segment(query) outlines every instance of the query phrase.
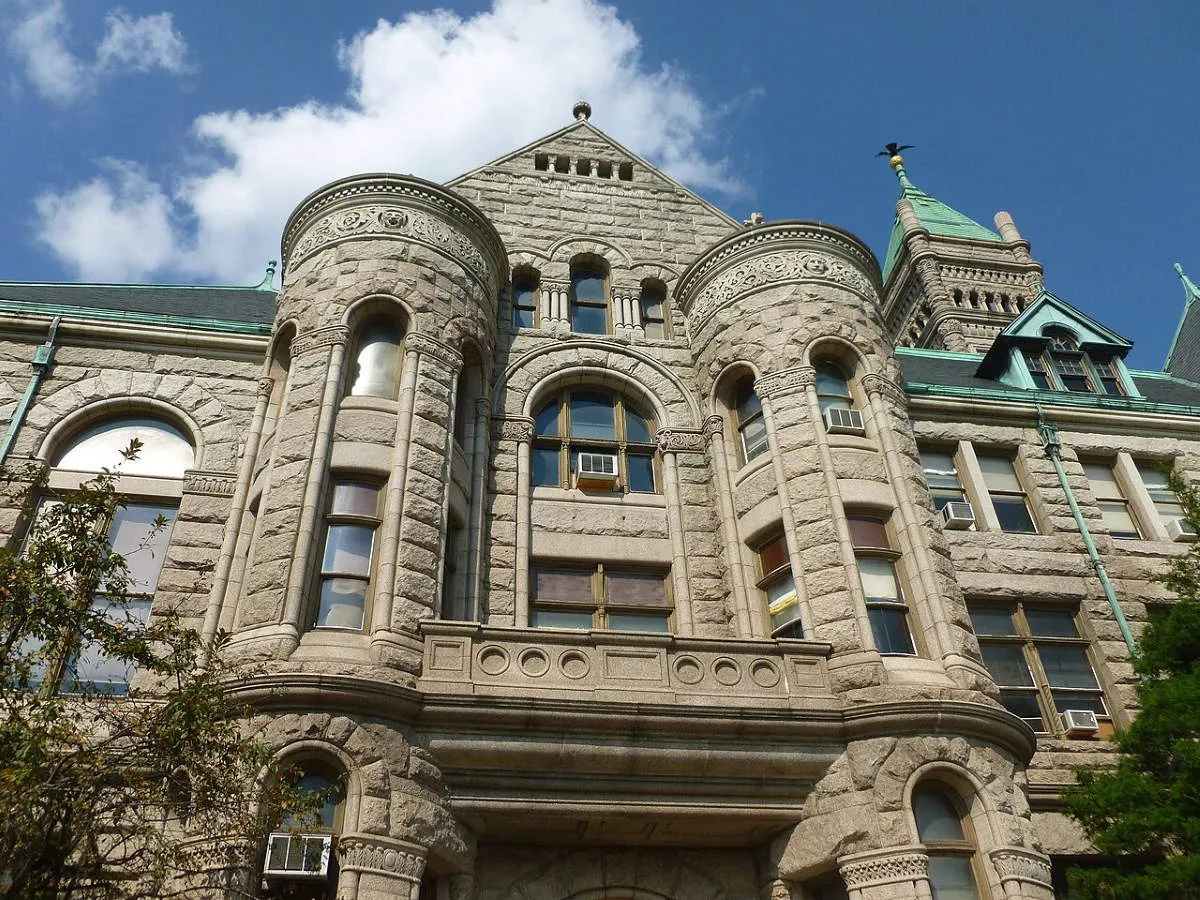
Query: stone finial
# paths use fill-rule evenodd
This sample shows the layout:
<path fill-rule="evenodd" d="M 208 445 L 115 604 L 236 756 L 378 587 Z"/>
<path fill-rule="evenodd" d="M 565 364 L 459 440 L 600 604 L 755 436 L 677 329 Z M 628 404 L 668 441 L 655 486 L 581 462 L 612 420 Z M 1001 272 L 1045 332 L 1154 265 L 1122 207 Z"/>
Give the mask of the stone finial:
<path fill-rule="evenodd" d="M 260 283 L 255 288 L 262 290 L 273 290 L 274 277 L 276 273 L 278 264 L 277 260 L 269 260 L 266 267 L 264 277 Z"/>
<path fill-rule="evenodd" d="M 764 215 L 760 212 L 752 212 L 749 218 L 743 221 L 743 225 L 747 227 L 755 226 L 763 224 L 764 220 Z"/>
<path fill-rule="evenodd" d="M 585 100 L 579 100 L 574 105 L 572 109 L 572 114 L 574 119 L 582 121 L 589 120 L 592 112 L 592 106 Z"/>

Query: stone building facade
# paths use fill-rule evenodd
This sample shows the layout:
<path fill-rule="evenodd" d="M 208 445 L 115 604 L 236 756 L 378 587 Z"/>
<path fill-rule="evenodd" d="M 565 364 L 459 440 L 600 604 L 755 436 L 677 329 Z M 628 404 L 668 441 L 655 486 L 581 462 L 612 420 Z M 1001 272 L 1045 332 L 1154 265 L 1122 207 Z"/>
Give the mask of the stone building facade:
<path fill-rule="evenodd" d="M 1041 267 L 1005 212 L 989 230 L 914 187 L 895 156 L 902 194 L 883 270 L 860 239 L 827 223 L 735 221 L 595 128 L 583 103 L 570 126 L 445 185 L 389 174 L 350 176 L 301 201 L 282 234 L 282 289 L 0 284 L 0 395 L 9 416 L 5 460 L 47 466 L 51 487 L 77 482 L 135 433 L 148 447 L 121 483 L 133 509 L 168 510 L 172 528 L 144 583 L 155 607 L 177 609 L 207 635 L 229 632 L 228 652 L 257 666 L 233 691 L 253 705 L 280 761 L 344 786 L 320 833 L 334 834 L 331 874 L 320 880 L 263 879 L 262 895 L 459 900 L 808 900 L 961 897 L 1050 900 L 1064 865 L 1089 851 L 1057 805 L 1073 766 L 1111 759 L 1104 737 L 1133 715 L 1129 637 L 1166 596 L 1147 575 L 1187 546 L 1157 463 L 1200 475 L 1200 385 L 1124 366 L 1129 343 L 1045 289 Z M 92 659 L 85 675 L 117 689 L 132 675 Z M 26 526 L 11 509 L 0 524 L 18 545 Z"/>

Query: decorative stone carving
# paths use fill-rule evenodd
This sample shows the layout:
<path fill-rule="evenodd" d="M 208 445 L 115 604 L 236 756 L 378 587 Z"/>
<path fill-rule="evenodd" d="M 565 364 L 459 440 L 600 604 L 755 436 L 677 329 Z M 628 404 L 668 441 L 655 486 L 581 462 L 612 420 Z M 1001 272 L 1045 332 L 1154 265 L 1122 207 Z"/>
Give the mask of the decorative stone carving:
<path fill-rule="evenodd" d="M 269 398 L 274 389 L 275 383 L 275 379 L 271 377 L 263 377 L 259 379 L 257 392 L 259 396 Z"/>
<path fill-rule="evenodd" d="M 761 399 L 774 397 L 798 391 L 816 383 L 816 375 L 814 367 L 797 367 L 763 375 L 757 379 L 754 386 L 755 392 Z"/>
<path fill-rule="evenodd" d="M 360 835 L 349 835 L 341 838 L 338 844 L 338 853 L 341 858 L 340 865 L 343 870 L 369 871 L 397 877 L 412 882 L 418 882 L 423 874 L 425 863 L 425 851 L 418 846 L 385 839 Z"/>
<path fill-rule="evenodd" d="M 991 857 L 1001 880 L 1022 880 L 1031 882 L 1051 888 L 1051 868 L 1049 859 L 1042 854 L 1019 848 L 1007 848 L 993 851 Z"/>
<path fill-rule="evenodd" d="M 420 355 L 430 357 L 441 363 L 451 371 L 456 372 L 460 370 L 463 364 L 463 357 L 457 350 L 427 335 L 415 332 L 404 336 L 405 352 L 415 352 Z"/>
<path fill-rule="evenodd" d="M 527 442 L 532 440 L 534 432 L 534 419 L 526 417 L 504 417 L 493 419 L 493 428 L 494 436 L 500 440 L 511 440 Z"/>
<path fill-rule="evenodd" d="M 700 430 L 664 428 L 656 432 L 655 438 L 658 449 L 662 452 L 703 452 L 705 445 L 705 435 Z"/>
<path fill-rule="evenodd" d="M 490 416 L 492 407 L 492 401 L 486 397 L 475 400 L 475 410 L 477 416 Z"/>
<path fill-rule="evenodd" d="M 711 415 L 704 420 L 702 428 L 703 435 L 710 441 L 715 438 L 724 436 L 725 428 L 725 421 L 723 417 L 718 415 Z"/>
<path fill-rule="evenodd" d="M 907 397 L 904 391 L 891 380 L 877 374 L 872 373 L 862 377 L 861 384 L 864 390 L 869 394 L 879 394 L 886 399 L 889 399 L 902 408 L 907 405 Z"/>
<path fill-rule="evenodd" d="M 789 281 L 820 281 L 831 282 L 850 289 L 872 302 L 877 302 L 877 295 L 874 287 L 864 274 L 834 255 L 814 251 L 782 250 L 752 258 L 719 274 L 696 296 L 687 313 L 691 328 L 698 329 L 718 309 L 726 305 L 747 291 L 770 284 Z"/>
<path fill-rule="evenodd" d="M 195 470 L 188 470 L 184 473 L 183 488 L 184 493 L 198 494 L 214 496 L 233 496 L 237 479 L 236 473 Z"/>
<path fill-rule="evenodd" d="M 848 889 L 853 890 L 868 886 L 926 878 L 928 871 L 928 860 L 926 854 L 917 852 L 908 852 L 877 856 L 870 858 L 851 861 L 840 867 L 840 873 Z"/>
<path fill-rule="evenodd" d="M 349 340 L 349 327 L 340 325 L 321 328 L 297 337 L 292 343 L 291 350 L 293 358 L 332 346 L 345 345 Z"/>

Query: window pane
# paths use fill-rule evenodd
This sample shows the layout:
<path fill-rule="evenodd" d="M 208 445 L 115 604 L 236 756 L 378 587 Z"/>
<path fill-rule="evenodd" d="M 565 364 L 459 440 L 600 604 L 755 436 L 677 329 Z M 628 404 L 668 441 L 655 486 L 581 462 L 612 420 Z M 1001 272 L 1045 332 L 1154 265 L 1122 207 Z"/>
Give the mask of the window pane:
<path fill-rule="evenodd" d="M 535 304 L 536 290 L 532 285 L 525 284 L 514 287 L 514 303 L 519 306 L 532 308 Z"/>
<path fill-rule="evenodd" d="M 900 594 L 894 567 L 890 560 L 879 557 L 860 557 L 857 561 L 864 593 L 868 601 L 898 601 Z"/>
<path fill-rule="evenodd" d="M 669 621 L 666 614 L 659 614 L 655 615 L 647 614 L 611 613 L 607 615 L 608 628 L 612 630 L 629 631 L 641 631 L 665 633 L 669 631 Z"/>
<path fill-rule="evenodd" d="M 846 380 L 839 370 L 831 366 L 825 365 L 816 368 L 816 390 L 819 396 L 827 396 L 849 398 L 850 394 Z"/>
<path fill-rule="evenodd" d="M 651 493 L 655 492 L 653 456 L 648 454 L 635 454 L 631 453 L 626 455 L 629 480 L 628 491 Z"/>
<path fill-rule="evenodd" d="M 588 612 L 571 612 L 552 610 L 540 610 L 534 609 L 532 623 L 533 627 L 546 627 L 584 629 L 591 629 L 593 625 L 592 613 Z"/>
<path fill-rule="evenodd" d="M 762 410 L 761 403 L 753 389 L 753 380 L 748 378 L 740 384 L 736 400 L 736 408 L 739 425 L 760 414 Z"/>
<path fill-rule="evenodd" d="M 1108 716 L 1101 693 L 1090 693 L 1056 690 L 1052 690 L 1056 711 L 1061 712 L 1078 709 L 1091 711 L 1100 716 Z"/>
<path fill-rule="evenodd" d="M 574 295 L 577 300 L 597 302 L 596 301 L 605 301 L 604 278 L 588 275 L 580 275 L 573 278 Z"/>
<path fill-rule="evenodd" d="M 360 336 L 350 392 L 351 396 L 370 396 L 390 398 L 394 396 L 398 379 L 400 356 L 400 333 L 391 322 L 378 320 L 367 325 Z"/>
<path fill-rule="evenodd" d="M 984 664 L 999 686 L 1033 686 L 1034 682 L 1028 666 L 1021 646 L 1009 644 L 981 644 L 981 648 Z"/>
<path fill-rule="evenodd" d="M 786 577 L 767 588 L 772 633 L 773 637 L 788 637 L 803 638 L 803 630 L 793 581 L 790 572 Z"/>
<path fill-rule="evenodd" d="M 536 600 L 545 601 L 593 604 L 592 588 L 592 576 L 590 572 L 577 572 L 554 570 L 536 570 L 534 580 L 534 589 Z"/>
<path fill-rule="evenodd" d="M 602 306 L 588 306 L 574 303 L 571 308 L 571 330 L 579 333 L 604 334 L 607 330 L 606 309 Z"/>
<path fill-rule="evenodd" d="M 1029 625 L 1031 634 L 1038 637 L 1078 637 L 1078 633 L 1075 623 L 1075 614 L 1073 609 L 1052 609 L 1035 607 L 1025 609 L 1026 619 Z"/>
<path fill-rule="evenodd" d="M 1159 469 L 1156 464 L 1145 462 L 1137 462 L 1137 469 L 1145 486 L 1148 491 L 1161 491 L 1170 492 L 1167 473 Z"/>
<path fill-rule="evenodd" d="M 1108 528 L 1111 536 L 1115 538 L 1140 538 L 1140 533 L 1125 503 L 1121 502 L 1100 502 L 1098 505 L 1101 513 L 1103 522 Z"/>
<path fill-rule="evenodd" d="M 329 525 L 322 568 L 322 573 L 369 577 L 373 539 L 375 528 L 370 526 L 339 524 Z"/>
<path fill-rule="evenodd" d="M 323 805 L 316 812 L 319 826 L 329 830 L 334 827 L 336 807 L 338 800 L 338 791 L 330 790 L 334 783 L 329 777 L 315 773 L 306 773 L 294 782 L 302 795 L 315 794 L 325 792 Z M 284 818 L 284 824 L 299 829 L 302 822 L 293 814 L 287 814 Z"/>
<path fill-rule="evenodd" d="M 545 404 L 535 417 L 535 434 L 543 436 L 555 436 L 559 435 L 558 424 L 559 402 L 557 398 Z"/>
<path fill-rule="evenodd" d="M 1001 690 L 1001 701 L 1008 710 L 1026 722 L 1035 732 L 1042 733 L 1047 732 L 1038 701 L 1036 692 L 1022 692 Z"/>
<path fill-rule="evenodd" d="M 919 455 L 927 482 L 930 487 L 941 487 L 955 489 L 961 488 L 957 470 L 952 455 L 948 453 L 933 452 L 922 450 Z"/>
<path fill-rule="evenodd" d="M 977 458 L 984 477 L 985 484 L 990 492 L 1005 492 L 1022 493 L 1023 489 L 1017 477 L 1012 460 L 1001 456 L 986 456 L 982 455 Z"/>
<path fill-rule="evenodd" d="M 109 543 L 114 551 L 124 557 L 131 581 L 128 590 L 132 593 L 153 593 L 162 567 L 177 511 L 171 507 L 136 504 L 131 504 L 116 511 L 109 533 Z M 155 522 L 161 516 L 165 521 L 162 527 L 156 529 Z"/>
<path fill-rule="evenodd" d="M 103 468 L 114 469 L 119 467 L 122 474 L 182 478 L 185 470 L 194 467 L 194 451 L 190 442 L 179 430 L 165 423 L 151 419 L 137 418 L 126 418 L 102 424 L 86 431 L 74 440 L 55 462 L 55 467 L 73 471 L 99 471 Z M 124 461 L 120 452 L 127 449 L 134 438 L 141 441 L 142 446 L 135 460 Z"/>
<path fill-rule="evenodd" d="M 653 439 L 648 422 L 631 409 L 626 405 L 626 439 L 631 442 L 651 443 Z"/>
<path fill-rule="evenodd" d="M 378 515 L 378 504 L 379 488 L 373 485 L 357 483 L 344 482 L 335 484 L 331 510 L 333 515 L 353 515 L 373 518 Z"/>
<path fill-rule="evenodd" d="M 607 587 L 607 603 L 617 605 L 624 605 L 666 607 L 669 603 L 666 592 L 666 582 L 663 575 L 630 573 L 608 573 L 606 577 Z"/>
<path fill-rule="evenodd" d="M 662 306 L 663 300 L 661 294 L 655 291 L 646 291 L 642 293 L 641 302 L 642 313 L 644 318 L 657 319 L 663 319 L 663 314 Z"/>
<path fill-rule="evenodd" d="M 368 582 L 363 579 L 334 577 L 321 579 L 319 605 L 315 626 L 320 627 L 362 629 L 365 603 L 365 596 Z"/>
<path fill-rule="evenodd" d="M 1093 494 L 1098 498 L 1122 498 L 1123 496 L 1117 484 L 1113 470 L 1108 465 L 1100 464 L 1084 464 L 1083 467 Z"/>
<path fill-rule="evenodd" d="M 790 565 L 785 535 L 780 533 L 759 549 L 761 575 L 767 575 L 785 566 Z"/>
<path fill-rule="evenodd" d="M 890 547 L 884 523 L 880 520 L 860 518 L 849 518 L 848 523 L 853 546 L 857 548 L 886 548 Z"/>
<path fill-rule="evenodd" d="M 907 625 L 904 610 L 898 607 L 872 606 L 867 609 L 873 635 L 878 651 L 883 654 L 901 654 L 912 655 L 915 651 Z"/>
<path fill-rule="evenodd" d="M 971 605 L 970 610 L 970 615 L 975 632 L 979 635 L 1012 635 L 1017 633 L 1012 620 L 1012 607 L 980 606 Z"/>
<path fill-rule="evenodd" d="M 109 658 L 95 642 L 88 642 L 67 663 L 68 672 L 61 689 L 66 693 L 93 692 L 116 695 L 125 695 L 135 667 L 131 661 Z M 113 605 L 105 597 L 98 597 L 92 601 L 92 610 L 103 613 L 108 621 L 115 623 L 129 623 L 133 625 L 144 625 L 150 616 L 150 599 L 132 601 L 127 605 Z"/>
<path fill-rule="evenodd" d="M 1037 533 L 1031 518 L 1023 497 L 1016 498 L 992 496 L 993 506 L 1001 527 L 1002 531 L 1012 533 Z"/>
<path fill-rule="evenodd" d="M 745 459 L 749 461 L 760 455 L 768 449 L 768 436 L 764 418 L 760 417 L 751 420 L 742 426 L 741 435 Z"/>
<path fill-rule="evenodd" d="M 976 887 L 969 857 L 956 855 L 935 855 L 931 854 L 928 861 L 930 883 L 933 900 L 978 900 L 979 896 Z"/>
<path fill-rule="evenodd" d="M 531 328 L 535 326 L 535 310 L 531 308 L 514 307 L 514 326 L 519 327 L 527 327 Z"/>
<path fill-rule="evenodd" d="M 571 436 L 576 438 L 612 441 L 616 439 L 614 405 L 612 397 L 601 394 L 578 392 L 570 396 Z"/>
<path fill-rule="evenodd" d="M 913 799 L 913 811 L 917 826 L 919 840 L 925 843 L 943 841 L 958 841 L 964 839 L 960 814 L 948 797 L 940 790 L 927 786 L 923 786 L 914 791 Z"/>
<path fill-rule="evenodd" d="M 556 448 L 533 447 L 531 456 L 533 477 L 533 484 L 540 485 L 559 486 L 561 482 L 559 470 L 560 451 Z"/>
<path fill-rule="evenodd" d="M 1051 688 L 1099 688 L 1087 658 L 1085 650 L 1081 647 L 1038 644 L 1037 648 L 1041 662 Z"/>

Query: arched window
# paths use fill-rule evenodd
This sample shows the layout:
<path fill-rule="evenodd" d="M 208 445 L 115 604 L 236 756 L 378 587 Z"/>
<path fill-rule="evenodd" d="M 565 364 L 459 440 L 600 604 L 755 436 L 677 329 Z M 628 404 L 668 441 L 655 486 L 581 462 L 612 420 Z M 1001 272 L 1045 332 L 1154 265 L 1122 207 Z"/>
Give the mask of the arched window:
<path fill-rule="evenodd" d="M 754 389 L 754 377 L 747 375 L 735 384 L 733 399 L 737 430 L 739 435 L 740 454 L 743 462 L 749 462 L 769 450 L 769 440 L 761 403 Z"/>
<path fill-rule="evenodd" d="M 527 267 L 521 267 L 513 271 L 512 283 L 513 327 L 536 327 L 538 320 L 538 307 L 540 279 L 537 271 Z"/>
<path fill-rule="evenodd" d="M 194 468 L 195 456 L 191 443 L 178 428 L 159 420 L 148 418 L 123 418 L 104 422 L 89 429 L 71 441 L 54 462 L 54 469 L 81 472 L 98 472 L 104 469 L 119 470 L 121 474 L 170 478 L 182 478 L 186 469 Z M 135 440 L 139 448 L 135 458 L 125 458 L 123 454 Z"/>
<path fill-rule="evenodd" d="M 592 262 L 572 267 L 569 306 L 571 330 L 578 333 L 597 334 L 605 334 L 609 332 L 609 308 L 607 271 L 598 263 Z"/>
<path fill-rule="evenodd" d="M 853 408 L 853 400 L 846 377 L 839 367 L 831 363 L 823 363 L 816 366 L 816 388 L 820 409 L 822 413 L 831 408 L 848 409 Z"/>
<path fill-rule="evenodd" d="M 401 360 L 402 331 L 391 316 L 379 315 L 367 319 L 359 330 L 355 344 L 349 375 L 348 396 L 381 397 L 391 399 L 395 397 L 398 389 Z"/>
<path fill-rule="evenodd" d="M 265 889 L 262 896 L 269 898 L 319 898 L 330 896 L 337 881 L 337 866 L 333 848 L 333 836 L 341 832 L 345 797 L 344 780 L 331 766 L 317 760 L 306 761 L 284 776 L 301 797 L 316 804 L 298 815 L 290 809 L 285 812 L 276 831 L 269 835 L 264 861 Z"/>
<path fill-rule="evenodd" d="M 535 435 L 532 456 L 533 483 L 537 485 L 588 488 L 639 493 L 657 492 L 655 447 L 651 422 L 624 396 L 592 388 L 563 390 L 544 403 L 535 416 Z"/>
<path fill-rule="evenodd" d="M 947 790 L 939 785 L 927 782 L 917 786 L 913 793 L 913 811 L 918 837 L 928 853 L 928 871 L 933 900 L 980 900 L 976 871 L 975 846 L 956 798 Z"/>

